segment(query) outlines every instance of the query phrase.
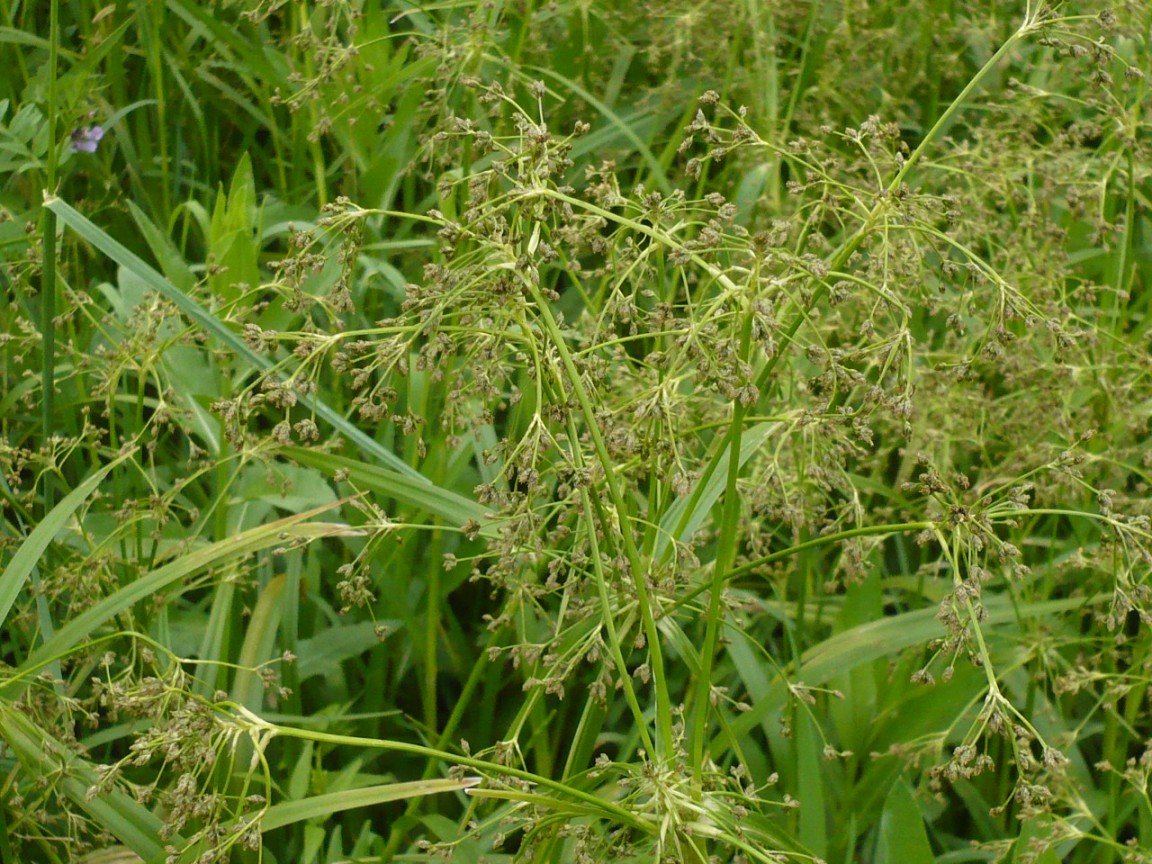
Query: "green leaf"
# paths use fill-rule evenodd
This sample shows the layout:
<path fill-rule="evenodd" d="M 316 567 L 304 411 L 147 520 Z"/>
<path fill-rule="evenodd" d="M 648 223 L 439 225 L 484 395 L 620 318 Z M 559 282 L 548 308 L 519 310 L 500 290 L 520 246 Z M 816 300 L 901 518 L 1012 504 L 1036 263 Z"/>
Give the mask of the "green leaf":
<path fill-rule="evenodd" d="M 314 796 L 302 800 L 282 802 L 269 808 L 261 823 L 261 830 L 265 832 L 291 824 L 315 818 L 326 818 L 337 812 L 368 807 L 387 802 L 468 789 L 480 783 L 480 778 L 471 777 L 459 780 L 437 779 L 388 784 L 341 791 Z"/>
<path fill-rule="evenodd" d="M 821 736 L 814 720 L 807 712 L 800 712 L 796 722 L 798 777 L 798 797 L 801 804 L 799 815 L 799 839 L 816 855 L 822 858 L 827 854 L 828 826 Z M 917 859 L 906 859 L 910 862 Z"/>
<path fill-rule="evenodd" d="M 811 686 L 824 685 L 837 675 L 942 635 L 943 627 L 937 619 L 938 609 L 929 608 L 887 617 L 855 627 L 826 639 L 804 653 L 799 671 L 788 670 L 790 679 Z M 778 679 L 770 681 L 763 664 L 741 631 L 729 629 L 728 633 L 735 637 L 729 649 L 749 695 L 753 697 L 753 708 L 733 720 L 732 729 L 736 735 L 747 735 L 754 726 L 763 723 L 767 730 L 771 725 L 767 720 L 783 707 L 789 696 L 788 682 Z M 1102 596 L 1090 598 L 1077 597 L 1015 605 L 1010 597 L 996 596 L 986 600 L 987 617 L 981 625 L 991 627 L 1038 617 L 1044 617 L 1104 602 L 1109 598 Z"/>
<path fill-rule="evenodd" d="M 77 508 L 93 493 L 111 470 L 132 455 L 127 452 L 97 471 L 66 496 L 35 528 L 16 552 L 0 577 L 0 625 L 2 625 L 35 566 L 51 542 L 64 527 Z"/>
<path fill-rule="evenodd" d="M 675 539 L 683 542 L 695 534 L 724 490 L 726 484 L 730 451 L 725 447 L 718 456 L 716 466 L 703 490 L 694 499 L 695 491 L 676 500 L 663 515 L 654 555 L 659 560 L 667 560 L 673 549 L 670 539 Z M 782 424 L 775 422 L 758 423 L 743 432 L 739 461 L 743 465 L 758 450 L 771 433 L 780 429 Z M 676 535 L 676 528 L 684 521 L 684 529 Z M 685 517 L 689 505 L 694 503 L 694 509 Z"/>
<path fill-rule="evenodd" d="M 331 505 L 337 498 L 330 484 L 318 471 L 287 464 L 271 464 L 263 465 L 252 463 L 244 468 L 233 490 L 239 501 L 261 501 L 288 512 L 297 513 L 310 508 Z"/>
<path fill-rule="evenodd" d="M 51 44 L 43 37 L 18 29 L 6 26 L 0 28 L 0 44 L 15 44 L 47 51 Z"/>
<path fill-rule="evenodd" d="M 892 786 L 887 797 L 879 825 L 879 833 L 875 858 L 876 864 L 919 864 L 933 861 L 934 857 L 925 827 L 925 823 L 920 808 L 906 779 L 900 776 Z"/>
<path fill-rule="evenodd" d="M 88 791 L 98 780 L 94 767 L 53 737 L 18 708 L 4 700 L 0 700 L 0 736 L 33 776 L 53 777 L 56 784 L 74 805 L 145 860 L 164 859 L 164 845 L 158 838 L 163 821 L 125 793 L 116 789 L 89 799 Z M 182 843 L 178 835 L 170 840 L 175 844 Z"/>
<path fill-rule="evenodd" d="M 259 249 L 256 239 L 258 232 L 259 213 L 256 202 L 256 189 L 250 157 L 245 152 L 236 168 L 227 194 L 221 189 L 218 193 L 210 224 L 208 251 L 211 259 L 221 268 L 208 278 L 213 295 L 222 297 L 231 303 L 241 295 L 241 284 L 253 289 L 261 282 L 258 265 Z"/>
<path fill-rule="evenodd" d="M 1049 814 L 1022 820 L 1020 833 L 1015 842 L 1011 860 L 1012 864 L 1058 864 L 1077 842 L 1076 838 L 1067 839 L 1054 848 L 1048 845 L 1052 836 L 1062 833 L 1063 828 L 1058 819 Z M 1046 847 L 1038 856 L 1031 845 L 1034 840 Z"/>
<path fill-rule="evenodd" d="M 203 308 L 192 298 L 172 284 L 140 258 L 61 199 L 49 196 L 43 205 L 87 242 L 144 281 L 150 288 L 175 304 L 190 320 L 256 369 L 267 370 L 273 365 L 271 360 L 254 352 L 230 327 Z M 352 422 L 318 398 L 302 395 L 301 402 L 363 451 L 417 482 L 430 483 L 421 474 L 361 430 Z"/>
<path fill-rule="evenodd" d="M 649 169 L 651 181 L 657 185 L 662 192 L 671 194 L 672 188 L 664 168 L 650 148 L 639 136 L 636 131 L 638 124 L 635 118 L 625 121 L 610 107 L 574 80 L 544 67 L 526 66 L 525 70 L 549 79 L 570 91 L 595 108 L 622 137 L 632 146 Z"/>
<path fill-rule="evenodd" d="M 195 286 L 197 280 L 195 275 L 184 259 L 179 250 L 166 233 L 153 223 L 141 208 L 130 199 L 125 202 L 136 225 L 162 269 L 166 278 L 171 281 L 175 288 L 183 292 L 190 292 Z"/>
<path fill-rule="evenodd" d="M 256 671 L 272 657 L 281 617 L 282 600 L 286 579 L 285 574 L 278 574 L 263 587 L 245 629 L 245 636 L 238 660 L 238 666 L 232 691 L 232 700 L 255 712 L 259 712 L 262 707 L 264 692 L 263 682 Z"/>
<path fill-rule="evenodd" d="M 329 626 L 320 634 L 313 638 L 301 640 L 297 647 L 299 680 L 302 682 L 316 676 L 340 671 L 340 664 L 349 658 L 357 656 L 381 644 L 381 640 L 376 634 L 376 625 L 381 624 L 389 628 L 389 632 L 394 633 L 405 626 L 399 619 L 379 619 L 338 626 Z"/>
<path fill-rule="evenodd" d="M 418 482 L 397 471 L 368 464 L 362 461 L 299 447 L 279 447 L 277 452 L 297 462 L 330 473 L 340 470 L 347 471 L 349 479 L 357 488 L 370 491 L 438 516 L 454 527 L 460 527 L 471 520 L 480 525 L 479 532 L 484 537 L 497 537 L 496 524 L 482 505 L 471 499 L 439 487 L 422 477 Z"/>
<path fill-rule="evenodd" d="M 252 553 L 274 546 L 285 545 L 293 539 L 303 539 L 347 534 L 353 531 L 347 525 L 306 522 L 329 507 L 323 507 L 264 525 L 196 550 L 135 580 L 72 619 L 22 663 L 11 678 L 0 687 L 0 698 L 13 699 L 30 684 L 35 674 L 46 664 L 65 655 L 94 634 L 101 625 L 145 599 L 165 590 L 182 579 L 202 569 L 229 561 L 237 561 Z"/>

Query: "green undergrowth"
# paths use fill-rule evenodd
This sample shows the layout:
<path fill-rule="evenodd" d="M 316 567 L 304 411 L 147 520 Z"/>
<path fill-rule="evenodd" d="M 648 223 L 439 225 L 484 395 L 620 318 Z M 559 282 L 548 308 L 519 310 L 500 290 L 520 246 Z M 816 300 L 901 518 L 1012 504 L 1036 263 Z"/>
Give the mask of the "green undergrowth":
<path fill-rule="evenodd" d="M 0 253 L 6 300 L 0 314 L 0 863 L 404 862 L 1122 862 L 1151 861 L 1152 402 L 1147 11 L 1143 4 L 734 2 L 116 3 L 11 1 L 0 16 Z"/>

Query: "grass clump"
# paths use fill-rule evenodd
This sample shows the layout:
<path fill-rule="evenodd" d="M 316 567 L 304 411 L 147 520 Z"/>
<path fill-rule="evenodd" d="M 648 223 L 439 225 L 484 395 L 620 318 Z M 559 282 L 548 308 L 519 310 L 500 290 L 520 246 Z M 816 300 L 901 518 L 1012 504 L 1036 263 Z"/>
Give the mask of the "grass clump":
<path fill-rule="evenodd" d="M 10 10 L 7 87 L 4 251 L 8 289 L 3 345 L 0 736 L 4 774 L 0 861 L 687 861 L 1142 861 L 1148 856 L 1146 675 L 1150 545 L 1146 70 L 1144 9 L 860 6 L 529 4 L 270 4 L 212 9 L 180 0 L 159 8 Z"/>

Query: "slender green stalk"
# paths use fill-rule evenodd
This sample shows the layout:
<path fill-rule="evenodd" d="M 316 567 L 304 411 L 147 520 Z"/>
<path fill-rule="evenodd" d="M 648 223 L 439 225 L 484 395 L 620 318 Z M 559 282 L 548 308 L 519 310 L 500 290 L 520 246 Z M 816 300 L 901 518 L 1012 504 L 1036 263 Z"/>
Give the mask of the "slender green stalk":
<path fill-rule="evenodd" d="M 929 521 L 914 521 L 910 522 L 864 526 L 831 533 L 793 545 L 768 555 L 757 558 L 730 569 L 727 575 L 730 580 L 755 571 L 777 561 L 796 555 L 806 550 L 823 547 L 856 537 L 885 535 L 918 532 L 935 527 L 936 523 Z"/>
<path fill-rule="evenodd" d="M 612 612 L 612 604 L 608 586 L 608 582 L 600 561 L 599 550 L 594 530 L 589 536 L 596 585 L 602 610 L 602 622 L 608 634 L 608 645 L 624 691 L 625 697 L 633 716 L 642 742 L 649 752 L 656 752 L 648 729 L 645 714 L 638 701 L 621 647 L 621 641 L 619 637 Z M 594 524 L 593 508 L 586 490 L 582 494 L 584 510 L 590 524 Z"/>
<path fill-rule="evenodd" d="M 547 300 L 543 297 L 538 286 L 527 278 L 522 281 L 533 298 L 537 315 L 560 359 L 587 426 L 593 445 L 604 472 L 604 481 L 616 515 L 610 520 L 601 517 L 606 536 L 617 532 L 624 548 L 641 612 L 644 630 L 651 661 L 652 678 L 657 700 L 656 719 L 656 756 L 665 763 L 670 762 L 673 748 L 672 731 L 672 707 L 664 665 L 660 635 L 656 625 L 652 601 L 647 584 L 647 574 L 627 515 L 629 510 L 613 470 L 613 462 L 596 419 L 595 409 Z"/>
<path fill-rule="evenodd" d="M 231 704 L 225 706 L 235 713 L 225 719 L 256 739 L 266 739 L 276 736 L 295 738 L 336 745 L 411 754 L 484 772 L 523 780 L 589 806 L 593 811 L 618 820 L 620 824 L 649 833 L 655 832 L 656 827 L 624 807 L 556 780 L 520 769 L 408 742 L 341 735 L 314 730 L 298 729 L 271 723 L 259 717 L 241 705 Z"/>
<path fill-rule="evenodd" d="M 887 195 L 879 197 L 862 223 L 832 257 L 828 263 L 827 269 L 832 272 L 841 270 L 892 206 L 891 195 L 900 189 L 909 173 L 916 167 L 929 148 L 949 125 L 952 119 L 989 75 L 1020 41 L 1036 28 L 1035 17 L 1030 17 L 997 51 L 970 80 L 939 118 L 888 184 Z M 683 529 L 695 508 L 697 498 L 716 469 L 721 455 L 730 449 L 734 429 L 730 428 L 717 447 L 693 493 L 693 500 L 685 512 L 679 530 Z M 790 344 L 808 316 L 808 310 L 817 307 L 824 299 L 829 286 L 822 280 L 814 280 L 815 284 L 807 309 L 799 310 L 781 334 L 781 342 Z M 780 350 L 762 367 L 755 384 L 762 399 L 770 392 L 769 384 L 786 352 Z"/>
<path fill-rule="evenodd" d="M 16 864 L 16 860 L 14 856 L 9 837 L 9 829 L 7 819 L 7 813 L 9 808 L 6 792 L 0 792 L 0 836 L 0 861 L 3 864 Z"/>
<path fill-rule="evenodd" d="M 696 689 L 694 708 L 694 721 L 691 728 L 691 764 L 694 772 L 695 790 L 698 795 L 703 781 L 705 741 L 708 737 L 712 684 L 712 669 L 716 651 L 717 637 L 725 612 L 722 601 L 725 588 L 738 550 L 740 535 L 741 500 L 738 487 L 741 464 L 740 456 L 743 438 L 744 420 L 752 401 L 745 402 L 737 398 L 732 404 L 732 418 L 729 432 L 728 467 L 716 556 L 713 566 L 708 607 L 705 617 L 705 637 L 701 652 L 701 667 Z M 752 315 L 746 312 L 740 336 L 740 358 L 746 363 L 751 347 Z"/>
<path fill-rule="evenodd" d="M 441 579 L 440 553 L 442 530 L 437 528 L 432 531 L 427 554 L 428 560 L 425 571 L 428 577 L 424 640 L 424 659 L 421 686 L 421 694 L 425 726 L 430 733 L 436 733 L 439 727 L 438 716 L 438 675 L 441 617 L 440 607 Z"/>
<path fill-rule="evenodd" d="M 54 435 L 55 393 L 55 351 L 57 263 L 56 236 L 57 227 L 55 213 L 46 207 L 41 213 L 41 233 L 43 254 L 40 296 L 40 333 L 42 342 L 41 395 L 41 423 L 45 443 Z M 60 34 L 59 0 L 50 0 L 48 84 L 46 127 L 48 134 L 48 147 L 45 168 L 46 183 L 45 196 L 56 195 L 58 105 L 58 65 Z M 43 492 L 45 513 L 53 508 L 54 499 L 54 480 L 49 474 L 45 479 Z"/>
<path fill-rule="evenodd" d="M 972 95 L 983 85 L 984 81 L 1015 48 L 1017 44 L 1042 27 L 1046 3 L 1038 2 L 1019 27 L 984 64 L 946 108 L 907 159 L 887 187 L 890 194 L 899 190 L 910 172 L 915 168 L 928 150 L 951 124 L 955 116 L 964 106 Z"/>

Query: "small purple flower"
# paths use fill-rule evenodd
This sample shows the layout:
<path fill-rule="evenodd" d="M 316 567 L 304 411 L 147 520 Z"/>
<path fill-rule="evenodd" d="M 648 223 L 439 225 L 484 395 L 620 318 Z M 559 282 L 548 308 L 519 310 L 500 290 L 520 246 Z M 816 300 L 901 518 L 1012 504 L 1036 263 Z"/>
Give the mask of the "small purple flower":
<path fill-rule="evenodd" d="M 98 144 L 106 132 L 100 125 L 91 125 L 85 127 L 81 127 L 72 132 L 71 145 L 73 152 L 81 152 L 92 153 L 96 152 Z"/>

